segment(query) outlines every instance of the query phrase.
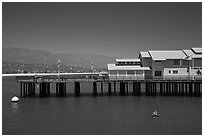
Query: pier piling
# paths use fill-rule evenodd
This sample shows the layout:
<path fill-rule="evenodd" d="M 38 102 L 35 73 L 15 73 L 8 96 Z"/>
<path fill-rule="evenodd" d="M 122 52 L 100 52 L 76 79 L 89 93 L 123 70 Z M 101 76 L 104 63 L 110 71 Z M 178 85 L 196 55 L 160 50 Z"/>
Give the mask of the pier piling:
<path fill-rule="evenodd" d="M 35 83 L 27 83 L 28 87 L 28 92 L 27 96 L 30 97 L 36 96 L 35 95 Z"/>
<path fill-rule="evenodd" d="M 160 82 L 160 96 L 163 96 L 163 82 Z"/>
<path fill-rule="evenodd" d="M 23 97 L 22 94 L 22 82 L 20 82 L 20 97 L 22 98 Z"/>
<path fill-rule="evenodd" d="M 129 91 L 128 87 L 129 83 L 127 82 L 125 83 L 126 87 L 126 92 L 128 95 L 128 89 Z"/>
<path fill-rule="evenodd" d="M 57 82 L 59 83 L 56 83 L 56 96 L 61 97 L 66 96 L 66 83 L 61 82 Z M 49 93 L 48 91 L 47 93 Z"/>
<path fill-rule="evenodd" d="M 192 92 L 193 88 L 192 89 L 193 82 L 189 82 L 188 85 L 189 83 L 189 96 L 192 96 L 193 94 L 193 90 Z"/>
<path fill-rule="evenodd" d="M 112 95 L 111 90 L 111 82 L 108 82 L 108 95 L 111 96 Z"/>
<path fill-rule="evenodd" d="M 114 80 L 114 93 L 116 93 L 116 82 Z"/>
<path fill-rule="evenodd" d="M 101 95 L 103 95 L 103 82 L 101 82 Z"/>
<path fill-rule="evenodd" d="M 40 86 L 39 91 L 40 89 L 39 93 L 40 91 L 40 97 L 46 97 L 50 95 L 50 83 L 42 82 L 41 84 L 40 82 Z"/>
<path fill-rule="evenodd" d="M 136 88 L 136 94 L 137 96 L 141 96 L 141 83 L 139 82 L 135 82 Z"/>
<path fill-rule="evenodd" d="M 76 96 L 80 96 L 80 82 L 75 82 L 74 85 L 75 85 L 74 88 L 75 86 L 74 91 L 74 95 Z"/>
<path fill-rule="evenodd" d="M 125 80 L 121 81 L 101 80 L 92 80 L 87 82 L 93 82 L 93 90 L 92 94 L 93 96 L 97 96 L 98 95 L 97 90 L 101 91 L 101 95 L 103 95 L 104 89 L 104 85 L 103 85 L 105 82 L 105 89 L 107 88 L 108 92 L 107 90 L 109 96 L 114 95 L 118 95 L 116 94 L 117 86 L 117 82 L 120 89 L 118 89 L 119 91 L 119 95 L 124 96 L 128 94 L 129 94 L 129 90 L 134 90 L 130 92 L 135 96 L 141 96 L 141 95 L 143 91 L 147 96 L 157 96 L 158 93 L 161 96 L 201 96 L 202 94 L 202 81 L 200 80 L 182 80 L 178 81 L 172 80 L 146 80 L 142 81 L 130 80 L 129 81 Z M 56 85 L 56 96 L 66 96 L 66 90 L 67 85 L 70 80 L 65 79 L 67 78 L 62 78 L 61 81 L 53 81 L 46 78 L 39 80 L 40 79 L 35 79 L 32 81 L 27 79 L 18 81 L 20 84 L 20 96 L 21 98 L 28 97 L 34 97 L 36 93 L 36 85 L 38 86 L 39 84 L 39 96 L 42 97 L 46 97 L 50 95 L 50 88 L 51 83 L 57 84 Z M 80 83 L 84 81 L 83 80 L 79 81 L 80 80 L 74 80 L 74 95 L 76 96 L 80 96 Z M 98 90 L 97 88 L 97 82 L 99 82 L 100 88 Z M 132 87 L 128 87 L 131 85 L 132 83 Z M 144 84 L 144 89 L 143 87 Z M 113 94 L 112 92 L 113 89 Z"/>
<path fill-rule="evenodd" d="M 148 97 L 150 94 L 150 86 L 149 82 L 146 82 L 145 85 L 145 93 Z"/>
<path fill-rule="evenodd" d="M 96 96 L 97 96 L 97 82 L 93 82 L 93 94 L 91 95 Z"/>
<path fill-rule="evenodd" d="M 120 82 L 120 94 L 121 96 L 125 96 L 125 83 L 124 82 Z"/>

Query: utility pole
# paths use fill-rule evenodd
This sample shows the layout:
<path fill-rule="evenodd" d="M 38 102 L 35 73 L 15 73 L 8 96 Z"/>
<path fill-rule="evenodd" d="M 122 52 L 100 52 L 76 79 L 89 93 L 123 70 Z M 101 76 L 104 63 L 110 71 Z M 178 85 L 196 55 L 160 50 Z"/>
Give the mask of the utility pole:
<path fill-rule="evenodd" d="M 93 73 L 94 67 L 93 66 L 94 62 L 92 60 L 91 65 L 91 77 L 93 80 Z"/>
<path fill-rule="evenodd" d="M 192 80 L 194 80 L 194 73 L 195 69 L 194 64 L 194 58 L 192 58 L 192 67 L 193 73 L 192 71 L 193 76 Z"/>
<path fill-rule="evenodd" d="M 60 81 L 60 71 L 61 61 L 62 60 L 58 59 L 58 81 Z"/>

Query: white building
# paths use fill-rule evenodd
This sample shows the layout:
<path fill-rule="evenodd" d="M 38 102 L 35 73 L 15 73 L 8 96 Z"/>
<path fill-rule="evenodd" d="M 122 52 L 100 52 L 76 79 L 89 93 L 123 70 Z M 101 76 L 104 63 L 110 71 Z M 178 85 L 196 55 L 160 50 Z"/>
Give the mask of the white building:
<path fill-rule="evenodd" d="M 175 79 L 179 80 L 194 79 L 201 79 L 202 67 L 202 48 L 191 48 L 193 49 L 181 50 L 153 50 L 146 52 L 140 52 L 139 58 L 141 59 L 141 65 L 144 67 L 150 67 L 149 75 L 151 74 L 153 79 L 170 79 L 174 80 Z"/>
<path fill-rule="evenodd" d="M 148 67 L 141 67 L 141 60 L 139 59 L 116 59 L 116 60 L 115 64 L 108 64 L 109 79 L 112 80 L 144 80 L 145 78 L 145 71 L 151 69 Z"/>
<path fill-rule="evenodd" d="M 197 79 L 201 78 L 202 70 L 202 48 L 193 48 L 190 50 L 183 50 L 183 51 L 186 55 L 187 56 L 186 59 L 187 60 L 189 61 L 188 66 L 188 73 L 190 78 L 193 79 Z"/>

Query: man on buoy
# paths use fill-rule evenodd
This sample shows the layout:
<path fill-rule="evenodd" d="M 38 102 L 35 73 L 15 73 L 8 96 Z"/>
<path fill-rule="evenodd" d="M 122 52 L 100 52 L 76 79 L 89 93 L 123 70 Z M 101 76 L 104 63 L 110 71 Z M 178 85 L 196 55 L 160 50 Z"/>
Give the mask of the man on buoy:
<path fill-rule="evenodd" d="M 13 102 L 19 102 L 19 98 L 17 96 L 13 96 L 11 100 Z"/>

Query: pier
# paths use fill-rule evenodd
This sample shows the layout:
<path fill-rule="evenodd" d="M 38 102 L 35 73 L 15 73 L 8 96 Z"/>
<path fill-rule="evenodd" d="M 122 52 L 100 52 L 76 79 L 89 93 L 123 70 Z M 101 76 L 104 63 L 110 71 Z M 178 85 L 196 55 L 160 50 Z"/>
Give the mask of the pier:
<path fill-rule="evenodd" d="M 92 93 L 90 93 L 93 97 L 105 95 L 110 96 L 118 95 L 121 96 L 127 96 L 131 95 L 136 96 L 144 96 L 142 95 L 149 96 L 187 96 L 191 97 L 194 96 L 198 97 L 202 96 L 202 80 L 109 80 L 108 78 L 96 77 L 99 75 L 95 74 L 96 78 L 89 76 L 93 74 L 88 74 L 84 75 L 79 75 L 77 78 L 75 74 L 72 78 L 70 75 L 60 75 L 60 78 L 56 75 L 45 76 L 41 75 L 23 76 L 16 76 L 16 79 L 20 86 L 20 98 L 37 96 L 42 97 L 50 97 L 50 91 L 51 85 L 55 90 L 55 97 L 65 97 L 71 91 L 67 91 L 67 87 L 70 86 L 70 83 L 74 83 L 74 88 L 73 95 L 77 97 L 81 96 L 81 93 L 83 93 L 83 88 L 81 83 L 87 82 L 92 84 Z"/>

